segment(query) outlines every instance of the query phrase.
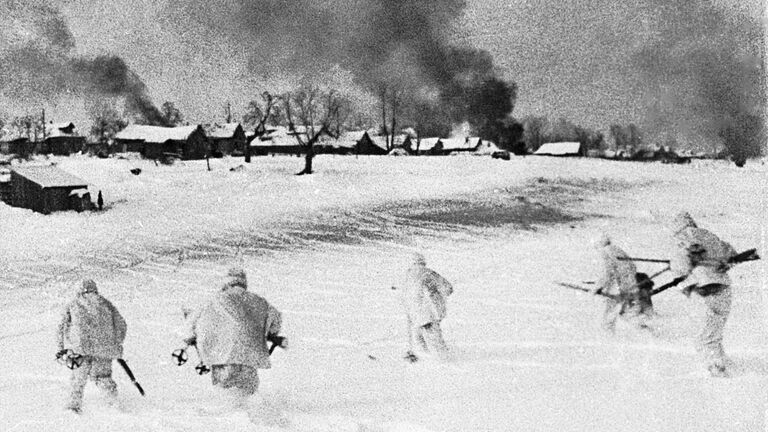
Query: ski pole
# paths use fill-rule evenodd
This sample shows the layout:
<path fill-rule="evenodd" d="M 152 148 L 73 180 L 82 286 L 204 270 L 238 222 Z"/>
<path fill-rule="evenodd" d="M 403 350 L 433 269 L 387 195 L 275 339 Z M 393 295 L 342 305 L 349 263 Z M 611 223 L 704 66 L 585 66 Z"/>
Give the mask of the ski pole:
<path fill-rule="evenodd" d="M 125 360 L 121 358 L 118 358 L 117 361 L 126 373 L 127 374 L 129 378 L 139 391 L 140 395 L 145 396 L 145 393 L 142 387 L 136 380 L 132 372 L 128 366 Z"/>
<path fill-rule="evenodd" d="M 200 375 L 203 375 L 208 373 L 212 370 L 206 365 L 205 365 L 203 361 L 198 348 L 196 344 L 193 344 L 199 360 L 199 363 L 195 367 L 196 372 Z"/>
<path fill-rule="evenodd" d="M 61 364 L 72 370 L 79 368 L 82 364 L 85 358 L 81 355 L 76 353 L 69 349 L 65 349 L 60 351 L 56 355 L 56 360 Z"/>

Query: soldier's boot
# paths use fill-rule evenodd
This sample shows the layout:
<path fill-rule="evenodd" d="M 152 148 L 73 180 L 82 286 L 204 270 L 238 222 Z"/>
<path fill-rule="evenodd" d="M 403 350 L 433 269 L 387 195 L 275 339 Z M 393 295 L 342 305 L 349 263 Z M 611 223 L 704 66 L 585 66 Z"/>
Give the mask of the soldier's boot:
<path fill-rule="evenodd" d="M 726 378 L 730 377 L 729 372 L 728 374 L 727 370 L 724 365 L 717 364 L 713 364 L 708 367 L 709 372 L 712 377 L 721 378 Z"/>

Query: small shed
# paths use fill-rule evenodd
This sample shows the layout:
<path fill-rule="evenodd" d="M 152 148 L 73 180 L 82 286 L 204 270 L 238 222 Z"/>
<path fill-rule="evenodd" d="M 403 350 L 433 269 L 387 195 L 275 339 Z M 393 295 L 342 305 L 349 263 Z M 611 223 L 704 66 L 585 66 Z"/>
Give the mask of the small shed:
<path fill-rule="evenodd" d="M 55 166 L 21 166 L 12 168 L 11 173 L 12 205 L 33 210 L 44 214 L 48 214 L 54 211 L 77 209 L 70 194 L 76 190 L 87 189 L 87 182 Z M 82 192 L 78 198 L 83 199 Z"/>
<path fill-rule="evenodd" d="M 536 155 L 563 156 L 577 156 L 581 155 L 581 143 L 577 142 L 558 142 L 556 143 L 545 143 L 532 154 Z"/>
<path fill-rule="evenodd" d="M 140 152 L 145 158 L 156 159 L 161 159 L 168 153 L 179 154 L 184 159 L 204 159 L 208 153 L 209 143 L 202 126 L 198 125 L 171 127 L 167 127 L 131 124 L 115 135 L 115 143 L 125 151 Z"/>
<path fill-rule="evenodd" d="M 226 123 L 224 124 L 214 124 L 206 128 L 206 133 L 210 141 L 211 151 L 211 155 L 215 157 L 220 157 L 224 155 L 238 154 L 243 155 L 246 143 L 246 135 L 240 123 Z"/>

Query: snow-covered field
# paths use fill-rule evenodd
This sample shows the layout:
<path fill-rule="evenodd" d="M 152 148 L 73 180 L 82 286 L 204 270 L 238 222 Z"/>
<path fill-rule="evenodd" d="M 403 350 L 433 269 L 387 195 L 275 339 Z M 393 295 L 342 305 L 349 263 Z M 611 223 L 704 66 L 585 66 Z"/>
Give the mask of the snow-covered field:
<path fill-rule="evenodd" d="M 684 166 L 530 157 L 503 161 L 480 157 L 403 158 L 319 156 L 313 176 L 295 176 L 303 161 L 287 157 L 263 157 L 237 171 L 240 159 L 212 160 L 210 173 L 204 161 L 165 166 L 134 159 L 57 158 L 52 161 L 104 192 L 107 211 L 94 213 L 66 212 L 45 216 L 0 204 L 0 283 L 2 367 L 0 383 L 0 429 L 8 431 L 70 430 L 75 431 L 382 431 L 764 431 L 768 390 L 768 349 L 765 260 L 743 264 L 731 271 L 736 293 L 724 343 L 732 361 L 730 379 L 710 379 L 697 359 L 691 339 L 699 331 L 700 305 L 671 289 L 656 297 L 655 335 L 641 333 L 621 324 L 613 338 L 600 333 L 597 323 L 603 304 L 597 299 L 552 283 L 594 279 L 598 264 L 590 242 L 603 231 L 634 256 L 666 258 L 673 244 L 664 223 L 681 208 L 742 251 L 753 246 L 765 257 L 768 167 L 754 162 L 741 169 L 724 162 L 701 161 Z M 231 264 L 242 264 L 248 272 L 250 286 L 282 311 L 291 349 L 273 354 L 273 369 L 261 371 L 261 395 L 269 409 L 254 419 L 241 410 L 220 408 L 223 396 L 193 370 L 193 360 L 181 368 L 172 364 L 170 353 L 178 346 L 183 306 L 194 306 L 216 287 Z M 63 412 L 70 371 L 55 363 L 54 331 L 59 309 L 84 277 L 92 278 L 124 314 L 129 326 L 125 357 L 148 394 L 142 399 L 116 364 L 114 373 L 121 391 L 119 408 L 107 406 L 94 386 L 88 385 L 81 417 Z M 455 284 L 443 332 L 454 353 L 451 362 L 404 362 L 405 324 L 395 293 L 389 289 L 411 250 L 421 250 L 430 265 Z M 661 269 L 656 264 L 638 266 L 649 274 Z M 657 285 L 669 280 L 668 273 L 657 278 Z M 141 167 L 138 177 L 128 170 Z"/>

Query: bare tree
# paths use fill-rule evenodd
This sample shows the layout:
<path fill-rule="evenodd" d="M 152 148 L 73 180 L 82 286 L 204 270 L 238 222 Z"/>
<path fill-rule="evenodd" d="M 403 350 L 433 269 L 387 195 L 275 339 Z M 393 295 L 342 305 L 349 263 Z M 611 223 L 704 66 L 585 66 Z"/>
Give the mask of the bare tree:
<path fill-rule="evenodd" d="M 280 124 L 283 116 L 279 106 L 280 98 L 266 91 L 261 94 L 261 102 L 257 100 L 250 101 L 243 116 L 243 123 L 248 126 L 254 127 L 255 133 L 255 138 L 265 134 L 267 123 Z M 251 162 L 251 155 L 250 142 L 246 142 L 244 151 L 246 164 Z"/>
<path fill-rule="evenodd" d="M 28 114 L 23 116 L 18 116 L 13 119 L 9 126 L 11 130 L 16 131 L 17 135 L 22 136 L 26 136 L 30 142 L 37 142 L 40 135 L 41 139 L 44 135 L 44 128 L 45 126 L 41 118 Z"/>
<path fill-rule="evenodd" d="M 345 121 L 350 112 L 350 102 L 334 90 L 325 91 L 311 84 L 302 84 L 298 90 L 286 93 L 281 99 L 283 103 L 284 111 L 288 124 L 289 130 L 295 137 L 299 145 L 305 152 L 305 168 L 297 175 L 311 174 L 313 159 L 315 155 L 315 145 L 323 135 L 338 139 Z"/>
<path fill-rule="evenodd" d="M 171 127 L 179 125 L 183 122 L 183 117 L 180 111 L 176 108 L 174 103 L 166 101 L 162 104 L 161 108 L 162 118 L 165 126 Z"/>
<path fill-rule="evenodd" d="M 90 132 L 91 136 L 95 138 L 104 147 L 108 142 L 114 138 L 115 134 L 126 127 L 128 123 L 113 107 L 107 104 L 100 104 L 91 110 L 90 115 L 93 123 Z"/>
<path fill-rule="evenodd" d="M 387 151 L 392 150 L 395 144 L 395 136 L 397 136 L 398 126 L 407 123 L 409 109 L 412 110 L 413 101 L 407 98 L 408 94 L 416 90 L 411 89 L 409 91 L 403 83 L 391 82 L 386 83 L 381 83 L 379 87 L 379 97 L 382 111 L 381 126 L 380 132 L 386 139 Z"/>
<path fill-rule="evenodd" d="M 524 131 L 523 136 L 529 152 L 535 152 L 544 142 L 545 136 L 545 132 L 548 126 L 548 122 L 545 116 L 530 116 L 523 119 Z"/>

